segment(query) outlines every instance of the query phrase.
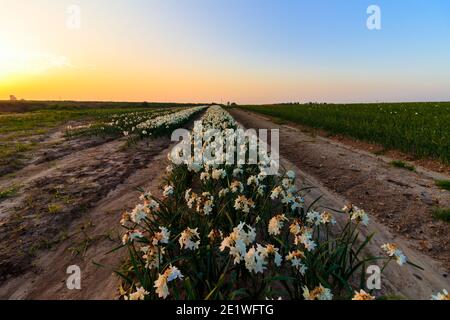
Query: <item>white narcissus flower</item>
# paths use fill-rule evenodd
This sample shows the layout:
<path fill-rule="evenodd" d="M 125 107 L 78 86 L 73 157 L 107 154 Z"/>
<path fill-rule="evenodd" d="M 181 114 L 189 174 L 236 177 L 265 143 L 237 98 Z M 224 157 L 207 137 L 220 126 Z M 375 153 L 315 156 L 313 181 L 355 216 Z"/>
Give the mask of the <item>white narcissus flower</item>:
<path fill-rule="evenodd" d="M 290 179 L 286 178 L 285 178 L 283 179 L 282 180 L 282 187 L 287 190 L 288 189 L 292 186 L 292 181 Z"/>
<path fill-rule="evenodd" d="M 214 197 L 207 192 L 206 192 L 201 195 L 205 198 L 203 202 L 203 213 L 206 215 L 210 215 L 212 212 L 214 205 Z"/>
<path fill-rule="evenodd" d="M 353 206 L 353 210 L 351 213 L 351 220 L 354 221 L 360 222 L 362 225 L 367 226 L 368 226 L 369 222 L 369 218 L 367 214 L 364 210 L 360 209 L 355 206 Z"/>
<path fill-rule="evenodd" d="M 149 211 L 147 207 L 141 204 L 138 204 L 132 211 L 130 214 L 131 221 L 137 224 L 139 224 L 146 218 Z"/>
<path fill-rule="evenodd" d="M 295 236 L 299 234 L 302 230 L 302 228 L 298 220 L 295 220 L 289 227 L 290 233 L 294 235 Z"/>
<path fill-rule="evenodd" d="M 296 196 L 294 196 L 294 194 L 290 192 L 282 192 L 281 195 L 282 195 L 282 199 L 281 201 L 282 203 L 287 205 L 291 204 L 295 204 L 296 202 Z"/>
<path fill-rule="evenodd" d="M 250 176 L 247 180 L 247 185 L 251 186 L 252 185 L 258 186 L 259 185 L 259 181 L 257 177 L 255 176 Z"/>
<path fill-rule="evenodd" d="M 316 242 L 313 240 L 313 236 L 312 229 L 308 228 L 302 228 L 301 233 L 296 235 L 294 241 L 295 245 L 303 244 L 305 247 L 309 252 L 314 251 L 317 246 Z"/>
<path fill-rule="evenodd" d="M 245 255 L 244 259 L 247 270 L 251 272 L 258 273 L 263 273 L 266 268 L 267 263 L 265 259 L 267 255 L 266 251 L 265 253 L 265 248 L 258 244 L 256 250 L 255 247 L 251 247 Z"/>
<path fill-rule="evenodd" d="M 149 201 L 151 199 L 152 195 L 153 194 L 149 191 L 142 193 L 140 197 L 139 196 L 139 200 L 144 201 Z"/>
<path fill-rule="evenodd" d="M 321 221 L 321 216 L 319 212 L 313 211 L 311 211 L 307 213 L 306 218 L 307 216 L 307 221 L 312 224 L 317 226 L 320 225 Z"/>
<path fill-rule="evenodd" d="M 140 287 L 135 291 L 135 292 L 130 294 L 128 298 L 130 300 L 144 300 L 145 298 L 149 293 L 144 288 Z"/>
<path fill-rule="evenodd" d="M 232 174 L 235 178 L 243 174 L 243 170 L 239 168 L 237 168 L 233 170 L 233 174 Z"/>
<path fill-rule="evenodd" d="M 381 246 L 381 247 L 389 257 L 393 257 L 400 266 L 404 265 L 407 261 L 407 258 L 403 253 L 398 247 L 396 244 L 390 243 L 388 243 Z"/>
<path fill-rule="evenodd" d="M 286 260 L 291 262 L 292 267 L 296 268 L 300 273 L 300 274 L 304 275 L 307 269 L 306 265 L 302 263 L 302 259 L 306 258 L 305 257 L 304 252 L 303 252 L 299 250 L 295 250 L 297 251 L 292 251 L 286 256 Z"/>
<path fill-rule="evenodd" d="M 257 190 L 258 195 L 263 196 L 264 196 L 265 191 L 266 187 L 265 185 L 260 185 Z"/>
<path fill-rule="evenodd" d="M 134 231 L 130 233 L 130 239 L 133 240 L 142 239 L 144 237 L 141 231 L 137 230 L 134 230 Z"/>
<path fill-rule="evenodd" d="M 396 261 L 398 265 L 402 266 L 407 262 L 407 258 L 400 250 L 400 252 L 396 254 Z"/>
<path fill-rule="evenodd" d="M 217 239 L 223 239 L 223 232 L 220 230 L 213 229 L 213 231 L 212 229 L 208 235 L 208 238 L 212 241 L 216 240 Z"/>
<path fill-rule="evenodd" d="M 274 262 L 277 267 L 280 267 L 282 262 L 282 257 L 279 253 L 279 249 L 274 246 L 275 245 L 269 244 L 264 248 L 264 252 L 266 256 L 274 256 Z"/>
<path fill-rule="evenodd" d="M 188 166 L 189 171 L 194 171 L 196 173 L 200 172 L 203 167 L 200 163 L 197 163 L 193 162 L 195 163 L 190 163 Z"/>
<path fill-rule="evenodd" d="M 218 180 L 226 177 L 226 171 L 223 169 L 214 169 L 212 173 L 212 177 L 214 180 Z"/>
<path fill-rule="evenodd" d="M 226 196 L 230 191 L 228 188 L 224 188 L 223 190 L 222 188 L 219 192 L 219 197 L 222 198 Z"/>
<path fill-rule="evenodd" d="M 278 215 L 272 218 L 269 222 L 268 231 L 270 235 L 278 235 L 281 233 L 281 229 L 282 229 L 284 225 L 284 221 L 286 221 L 288 220 L 284 214 L 280 215 Z"/>
<path fill-rule="evenodd" d="M 246 268 L 250 272 L 258 273 L 256 270 L 256 251 L 254 247 L 251 247 L 245 255 L 244 259 Z"/>
<path fill-rule="evenodd" d="M 358 293 L 358 291 L 355 291 L 355 293 L 352 299 L 353 300 L 375 300 L 375 297 L 361 289 Z"/>
<path fill-rule="evenodd" d="M 159 243 L 163 244 L 167 244 L 169 241 L 170 235 L 170 231 L 165 227 L 159 227 L 160 231 L 154 235 L 152 244 L 155 246 L 159 244 Z"/>
<path fill-rule="evenodd" d="M 303 288 L 303 297 L 307 300 L 332 300 L 333 296 L 330 289 L 326 288 L 325 288 L 321 285 L 320 285 L 311 291 L 305 286 Z"/>
<path fill-rule="evenodd" d="M 245 155 L 245 153 L 246 153 L 248 149 L 246 144 L 241 144 L 239 147 L 239 152 L 241 155 Z"/>
<path fill-rule="evenodd" d="M 323 224 L 327 224 L 332 223 L 330 224 L 335 225 L 337 223 L 332 214 L 327 211 L 324 211 L 321 215 L 320 223 L 321 222 Z"/>
<path fill-rule="evenodd" d="M 236 210 L 240 210 L 244 212 L 245 213 L 249 213 L 251 208 L 254 208 L 255 206 L 254 200 L 246 198 L 245 196 L 241 195 L 242 196 L 238 196 L 235 201 L 234 207 Z"/>
<path fill-rule="evenodd" d="M 192 193 L 192 189 L 187 189 L 185 193 L 185 200 L 187 204 L 188 208 L 192 209 L 194 204 L 197 200 L 197 194 L 193 192 Z"/>
<path fill-rule="evenodd" d="M 129 233 L 125 233 L 122 237 L 122 244 L 124 245 L 128 243 L 129 239 Z"/>
<path fill-rule="evenodd" d="M 271 193 L 271 196 L 270 196 L 272 200 L 278 199 L 279 196 L 282 191 L 283 191 L 281 186 L 277 186 L 279 187 L 274 188 Z"/>
<path fill-rule="evenodd" d="M 200 237 L 198 232 L 198 228 L 194 229 L 188 228 L 182 232 L 180 237 L 179 242 L 181 249 L 191 250 L 195 250 L 199 248 L 200 242 Z"/>
<path fill-rule="evenodd" d="M 295 196 L 292 201 L 291 204 L 291 210 L 294 211 L 299 208 L 302 208 L 304 203 L 304 199 L 300 196 Z"/>
<path fill-rule="evenodd" d="M 304 242 L 303 243 L 306 249 L 310 252 L 315 250 L 317 246 L 317 243 L 315 241 L 311 240 L 307 240 Z"/>
<path fill-rule="evenodd" d="M 206 181 L 210 179 L 210 174 L 207 172 L 202 172 L 200 176 L 200 180 L 202 181 Z"/>
<path fill-rule="evenodd" d="M 222 242 L 220 247 L 220 251 L 224 251 L 227 247 L 230 251 L 230 255 L 234 258 L 234 264 L 236 264 L 243 260 L 247 252 L 246 247 L 255 241 L 256 237 L 256 229 L 248 225 L 243 222 L 241 222 L 238 226 L 234 228 L 232 233 L 228 237 L 224 238 Z M 247 229 L 247 231 L 244 230 Z"/>
<path fill-rule="evenodd" d="M 258 180 L 259 182 L 263 182 L 268 176 L 268 172 L 267 174 L 266 169 L 261 169 L 260 167 L 260 173 L 258 175 Z"/>
<path fill-rule="evenodd" d="M 153 269 L 158 268 L 160 264 L 161 265 L 163 258 L 165 254 L 165 248 L 158 246 L 145 246 L 143 247 L 139 250 L 145 254 L 141 257 L 146 261 L 146 263 L 145 267 L 150 270 Z"/>
<path fill-rule="evenodd" d="M 173 195 L 174 191 L 174 187 L 172 185 L 168 185 L 164 187 L 163 195 L 164 197 L 168 197 L 172 195 Z"/>
<path fill-rule="evenodd" d="M 277 267 L 280 267 L 282 262 L 282 256 L 277 252 L 275 253 L 274 262 Z"/>
<path fill-rule="evenodd" d="M 159 203 L 154 200 L 150 200 L 149 204 L 148 202 L 148 207 L 152 210 L 156 211 L 159 210 L 160 206 Z"/>
<path fill-rule="evenodd" d="M 450 296 L 449 292 L 445 289 L 443 289 L 442 293 L 440 292 L 435 295 L 432 295 L 431 300 L 445 300 L 450 301 Z"/>
<path fill-rule="evenodd" d="M 296 175 L 294 171 L 291 170 L 287 172 L 286 175 L 290 180 L 294 180 L 296 177 Z"/>
<path fill-rule="evenodd" d="M 124 245 L 130 242 L 144 238 L 144 236 L 141 231 L 137 230 L 133 230 L 135 231 L 128 232 L 124 234 L 122 238 L 122 242 Z"/>
<path fill-rule="evenodd" d="M 190 193 L 191 194 L 192 189 L 187 189 L 185 192 L 185 200 L 187 203 L 190 199 L 191 197 Z"/>
<path fill-rule="evenodd" d="M 385 251 L 387 255 L 391 257 L 395 255 L 396 251 L 398 250 L 398 246 L 396 244 L 390 243 L 388 243 L 381 246 L 381 248 Z"/>
<path fill-rule="evenodd" d="M 168 282 L 170 282 L 176 279 L 183 279 L 183 275 L 181 273 L 178 268 L 171 266 L 162 274 L 161 275 L 160 273 L 158 278 L 154 283 L 155 292 L 157 293 L 159 298 L 161 298 L 166 299 L 169 294 Z"/>
<path fill-rule="evenodd" d="M 168 274 L 167 278 L 168 282 L 170 282 L 176 279 L 183 279 L 183 276 L 178 268 L 173 266 L 170 266 L 166 272 L 167 276 Z"/>
<path fill-rule="evenodd" d="M 130 222 L 130 214 L 126 211 L 122 213 L 122 217 L 121 218 L 120 223 L 122 226 L 126 226 L 125 225 L 129 220 Z"/>
<path fill-rule="evenodd" d="M 244 191 L 244 187 L 242 183 L 239 181 L 233 181 L 230 186 L 230 190 L 234 193 L 238 192 L 241 193 Z"/>

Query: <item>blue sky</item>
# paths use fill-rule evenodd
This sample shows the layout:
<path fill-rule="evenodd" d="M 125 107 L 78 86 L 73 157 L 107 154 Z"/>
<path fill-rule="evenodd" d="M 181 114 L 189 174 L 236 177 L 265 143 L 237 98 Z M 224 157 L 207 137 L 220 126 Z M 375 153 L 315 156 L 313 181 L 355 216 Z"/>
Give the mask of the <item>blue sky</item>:
<path fill-rule="evenodd" d="M 450 1 L 400 0 L 367 1 L 361 0 L 284 0 L 280 1 L 270 0 L 99 0 L 95 1 L 17 0 L 6 4 L 9 15 L 16 13 L 15 20 L 1 24 L 4 37 L 7 30 L 25 31 L 40 39 L 37 45 L 41 51 L 49 51 L 68 58 L 79 70 L 79 96 L 100 99 L 108 99 L 108 88 L 117 88 L 109 93 L 111 99 L 141 100 L 149 95 L 148 100 L 213 100 L 224 99 L 247 103 L 258 103 L 282 101 L 389 101 L 450 100 Z M 78 4 L 83 12 L 83 27 L 77 34 L 61 28 L 64 9 L 68 4 Z M 110 80 L 98 80 L 98 96 L 83 87 L 82 77 L 92 77 L 88 71 L 91 66 L 97 73 L 106 72 L 111 79 L 127 76 L 132 80 L 129 87 Z M 366 8 L 373 3 L 381 8 L 382 30 L 371 31 L 366 28 Z M 66 95 L 76 99 L 77 91 L 73 88 Z M 75 71 L 65 70 L 73 73 L 72 80 L 76 83 Z M 21 14 L 31 6 L 25 16 Z"/>

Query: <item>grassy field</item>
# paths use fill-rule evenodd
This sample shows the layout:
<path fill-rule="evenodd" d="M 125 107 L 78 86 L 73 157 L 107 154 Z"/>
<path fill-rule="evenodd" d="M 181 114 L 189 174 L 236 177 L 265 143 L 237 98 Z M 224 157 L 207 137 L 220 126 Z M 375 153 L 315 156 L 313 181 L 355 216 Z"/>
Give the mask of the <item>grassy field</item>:
<path fill-rule="evenodd" d="M 322 129 L 332 134 L 339 134 L 382 145 L 388 149 L 397 149 L 420 158 L 429 157 L 441 160 L 443 163 L 450 164 L 450 103 L 399 103 L 377 104 L 307 104 L 303 105 L 295 104 L 257 106 L 241 106 L 243 108 L 281 119 L 295 122 L 315 128 Z"/>

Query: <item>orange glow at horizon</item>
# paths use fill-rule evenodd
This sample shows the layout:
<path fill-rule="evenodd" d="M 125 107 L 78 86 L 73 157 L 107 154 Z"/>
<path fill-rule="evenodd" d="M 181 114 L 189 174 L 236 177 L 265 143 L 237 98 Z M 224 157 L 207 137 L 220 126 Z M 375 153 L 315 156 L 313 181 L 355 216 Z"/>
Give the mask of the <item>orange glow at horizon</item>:
<path fill-rule="evenodd" d="M 202 1 L 194 2 L 153 0 L 144 2 L 131 1 L 78 0 L 82 16 L 80 28 L 74 31 L 67 27 L 67 9 L 72 1 L 40 0 L 18 0 L 7 2 L 0 12 L 0 101 L 12 95 L 27 100 L 89 100 L 118 101 L 207 102 L 267 103 L 286 102 L 348 102 L 436 100 L 448 100 L 449 75 L 448 42 L 442 41 L 449 31 L 440 25 L 449 19 L 429 21 L 440 37 L 431 37 L 429 32 L 417 35 L 411 40 L 410 34 L 402 29 L 371 33 L 364 28 L 365 8 L 350 6 L 317 2 L 286 1 L 284 6 L 269 2 L 255 6 L 256 0 L 240 1 Z M 316 14 L 331 10 L 345 10 L 351 17 L 343 22 L 332 20 L 339 18 L 337 14 L 322 19 Z"/>

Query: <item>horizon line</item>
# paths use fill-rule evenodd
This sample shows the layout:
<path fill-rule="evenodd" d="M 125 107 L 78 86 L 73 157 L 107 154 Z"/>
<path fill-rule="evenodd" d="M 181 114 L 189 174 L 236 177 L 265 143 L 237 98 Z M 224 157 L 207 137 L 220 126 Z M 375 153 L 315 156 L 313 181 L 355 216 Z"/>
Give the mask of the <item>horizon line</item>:
<path fill-rule="evenodd" d="M 130 103 L 167 104 L 183 104 L 187 105 L 191 104 L 202 105 L 200 104 L 211 105 L 227 105 L 228 103 L 234 103 L 237 105 L 256 105 L 260 106 L 273 105 L 284 105 L 288 104 L 295 105 L 320 104 L 390 104 L 413 103 L 450 103 L 450 100 L 428 100 L 424 101 L 410 100 L 386 101 L 364 101 L 342 102 L 318 101 L 310 101 L 306 102 L 296 101 L 255 103 L 240 103 L 233 101 L 228 101 L 225 103 L 213 102 L 185 102 L 163 101 L 134 100 L 75 100 L 71 99 L 63 100 L 42 100 L 36 99 L 28 100 L 24 99 L 10 100 L 6 100 L 0 99 L 0 103 L 21 103 L 34 102 L 38 103 L 49 102 L 55 103 L 60 102 L 92 103 Z"/>

